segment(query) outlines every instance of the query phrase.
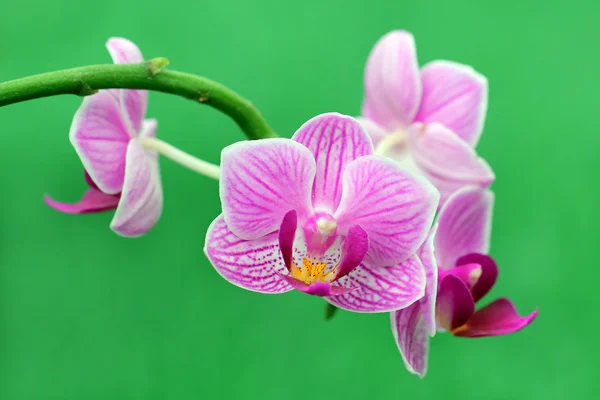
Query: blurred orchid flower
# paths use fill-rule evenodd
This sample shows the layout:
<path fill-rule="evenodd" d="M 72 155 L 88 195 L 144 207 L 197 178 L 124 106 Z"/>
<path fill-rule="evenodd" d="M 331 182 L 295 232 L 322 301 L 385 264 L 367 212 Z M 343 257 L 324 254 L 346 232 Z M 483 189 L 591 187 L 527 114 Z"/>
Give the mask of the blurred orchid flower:
<path fill-rule="evenodd" d="M 81 160 L 85 169 L 86 180 L 90 188 L 79 202 L 74 204 L 59 203 L 46 196 L 46 203 L 61 212 L 77 214 L 95 212 L 117 208 L 110 226 L 117 233 L 124 236 L 138 236 L 144 234 L 156 224 L 162 212 L 163 197 L 158 164 L 158 157 L 155 151 L 144 148 L 139 139 L 156 137 L 157 120 L 145 118 L 148 100 L 148 92 L 143 90 L 111 89 L 101 91 L 84 99 L 73 120 L 70 131 L 70 140 Z M 142 54 L 135 44 L 123 38 L 111 38 L 106 44 L 115 64 L 144 62 Z"/>
<path fill-rule="evenodd" d="M 483 159 L 479 158 L 474 150 L 482 131 L 487 107 L 488 88 L 487 79 L 468 66 L 448 61 L 434 61 L 419 69 L 414 38 L 410 33 L 403 31 L 393 31 L 382 37 L 373 48 L 367 63 L 365 75 L 365 98 L 363 103 L 361 123 L 371 136 L 376 147 L 376 154 L 386 155 L 408 168 L 423 174 L 437 187 L 441 194 L 440 206 L 455 191 L 467 185 L 488 187 L 495 178 L 491 168 Z"/>
<path fill-rule="evenodd" d="M 493 259 L 487 255 L 489 250 L 493 201 L 493 195 L 490 191 L 475 187 L 466 187 L 453 194 L 441 210 L 432 233 L 419 251 L 427 272 L 427 285 L 425 295 L 420 301 L 407 308 L 391 313 L 392 331 L 407 368 L 413 374 L 423 377 L 426 372 L 430 337 L 436 333 L 436 319 L 441 329 L 446 330 L 456 336 L 475 337 L 504 335 L 518 331 L 531 323 L 537 315 L 537 310 L 526 316 L 520 316 L 512 302 L 506 298 L 500 298 L 475 311 L 475 304 L 490 291 L 497 279 L 498 269 Z"/>
<path fill-rule="evenodd" d="M 356 312 L 384 312 L 406 307 L 423 296 L 425 285 L 425 271 L 415 252 L 424 240 L 432 222 L 439 198 L 437 190 L 426 180 L 406 172 L 390 160 L 372 155 L 373 151 L 371 140 L 357 121 L 351 117 L 332 113 L 319 115 L 305 123 L 290 140 L 281 138 L 239 142 L 227 147 L 222 151 L 220 189 L 223 214 L 217 217 L 208 229 L 204 251 L 216 270 L 229 282 L 248 290 L 265 293 L 281 293 L 296 289 L 312 295 L 324 296 L 332 305 Z"/>

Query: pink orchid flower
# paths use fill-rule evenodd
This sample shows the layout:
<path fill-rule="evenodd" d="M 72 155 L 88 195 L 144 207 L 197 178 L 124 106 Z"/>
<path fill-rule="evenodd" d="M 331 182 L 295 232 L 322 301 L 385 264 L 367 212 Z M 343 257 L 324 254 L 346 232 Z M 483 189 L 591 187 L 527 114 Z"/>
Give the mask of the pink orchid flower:
<path fill-rule="evenodd" d="M 488 188 L 495 178 L 493 172 L 485 161 L 477 156 L 474 150 L 482 131 L 487 107 L 488 87 L 486 78 L 465 65 L 447 61 L 434 61 L 419 69 L 414 38 L 410 33 L 403 31 L 394 31 L 385 35 L 377 42 L 368 59 L 365 75 L 365 98 L 363 104 L 361 121 L 373 140 L 377 154 L 386 155 L 399 162 L 405 167 L 423 173 L 441 192 L 441 205 L 455 191 L 470 184 Z"/>
<path fill-rule="evenodd" d="M 46 196 L 45 200 L 47 204 L 61 212 L 75 214 L 103 211 L 117 208 L 110 226 L 115 232 L 123 236 L 138 236 L 144 234 L 156 224 L 162 212 L 163 197 L 158 164 L 158 157 L 155 151 L 145 149 L 140 142 L 139 138 L 152 138 L 156 136 L 157 120 L 145 118 L 148 100 L 148 92 L 140 90 L 112 89 L 101 91 L 84 99 L 73 120 L 70 131 L 70 140 L 83 164 L 87 183 L 90 187 L 79 202 L 74 204 L 60 203 Z M 143 62 L 143 56 L 135 44 L 123 38 L 111 38 L 106 44 L 115 64 Z"/>
<path fill-rule="evenodd" d="M 488 293 L 496 282 L 498 271 L 495 261 L 488 255 L 490 240 L 493 195 L 490 191 L 476 187 L 466 187 L 454 193 L 440 211 L 436 226 L 418 253 L 426 255 L 422 259 L 427 272 L 426 294 L 420 301 L 407 308 L 391 313 L 391 323 L 393 334 L 407 369 L 412 373 L 422 377 L 426 374 L 429 345 L 429 336 L 435 336 L 436 326 L 457 336 L 476 337 L 506 335 L 522 329 L 531 323 L 537 315 L 537 310 L 526 316 L 520 316 L 512 302 L 506 298 L 500 298 L 475 311 L 475 304 Z"/>
<path fill-rule="evenodd" d="M 205 253 L 220 275 L 235 285 L 253 291 L 265 293 L 281 293 L 296 289 L 309 294 L 321 296 L 337 307 L 356 312 L 383 312 L 406 307 L 424 295 L 425 271 L 415 252 L 424 240 L 432 222 L 439 198 L 437 190 L 425 179 L 402 170 L 395 162 L 373 155 L 372 142 L 359 123 L 351 117 L 331 113 L 318 116 L 305 123 L 290 140 L 281 138 L 239 142 L 223 149 L 221 161 L 220 194 L 223 212 L 209 227 L 206 238 Z"/>

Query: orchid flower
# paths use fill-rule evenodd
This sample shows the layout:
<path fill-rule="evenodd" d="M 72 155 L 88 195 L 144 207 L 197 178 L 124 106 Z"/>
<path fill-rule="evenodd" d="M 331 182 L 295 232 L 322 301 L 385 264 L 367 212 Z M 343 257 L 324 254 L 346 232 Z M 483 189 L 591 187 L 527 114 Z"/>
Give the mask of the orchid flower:
<path fill-rule="evenodd" d="M 537 315 L 537 310 L 526 316 L 520 316 L 512 302 L 506 298 L 500 298 L 475 311 L 475 304 L 487 294 L 496 282 L 498 271 L 495 261 L 487 254 L 489 250 L 493 201 L 493 195 L 490 191 L 475 187 L 466 187 L 454 193 L 440 211 L 437 222 L 428 239 L 419 251 L 427 272 L 427 285 L 425 295 L 420 301 L 407 308 L 391 313 L 391 323 L 393 334 L 407 369 L 412 373 L 422 377 L 426 374 L 429 345 L 429 337 L 435 334 L 436 326 L 456 336 L 473 337 L 506 335 L 522 329 L 531 323 Z"/>
<path fill-rule="evenodd" d="M 139 236 L 153 227 L 161 215 L 163 200 L 162 188 L 159 173 L 158 156 L 154 150 L 145 149 L 141 141 L 146 138 L 155 138 L 158 123 L 153 119 L 145 119 L 149 92 L 141 90 L 112 89 L 101 91 L 84 99 L 73 120 L 70 131 L 70 140 L 84 166 L 86 180 L 90 188 L 76 204 L 59 203 L 46 196 L 46 203 L 61 212 L 75 214 L 101 211 L 117 208 L 110 226 L 117 233 L 124 236 Z M 111 38 L 107 43 L 107 48 L 114 62 L 118 64 L 143 62 L 143 56 L 135 44 L 123 38 Z"/>
<path fill-rule="evenodd" d="M 495 178 L 493 172 L 485 161 L 478 157 L 474 149 L 482 132 L 487 107 L 488 87 L 486 78 L 465 65 L 447 61 L 434 61 L 419 69 L 414 38 L 410 33 L 403 31 L 394 31 L 385 35 L 377 42 L 368 59 L 365 75 L 365 97 L 362 108 L 362 123 L 374 142 L 377 154 L 386 155 L 408 168 L 423 174 L 437 187 L 441 194 L 440 206 L 455 191 L 470 184 L 488 188 Z"/>
<path fill-rule="evenodd" d="M 372 142 L 359 123 L 351 117 L 330 113 L 315 117 L 300 127 L 291 140 L 281 138 L 238 142 L 222 150 L 220 191 L 223 213 L 214 220 L 207 232 L 204 251 L 218 273 L 231 283 L 248 290 L 264 293 L 281 293 L 296 289 L 312 295 L 322 296 L 333 305 L 355 312 L 385 312 L 406 307 L 423 296 L 425 285 L 425 271 L 416 253 L 429 231 L 439 199 L 439 193 L 427 180 L 402 170 L 396 163 L 381 157 L 374 156 Z"/>

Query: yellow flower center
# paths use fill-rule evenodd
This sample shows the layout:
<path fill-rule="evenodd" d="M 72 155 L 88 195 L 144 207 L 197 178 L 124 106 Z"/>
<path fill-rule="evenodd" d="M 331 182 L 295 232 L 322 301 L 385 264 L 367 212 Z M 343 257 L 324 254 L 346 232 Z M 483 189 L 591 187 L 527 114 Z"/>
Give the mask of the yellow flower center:
<path fill-rule="evenodd" d="M 329 282 L 334 276 L 334 269 L 326 273 L 324 272 L 328 264 L 320 262 L 315 263 L 307 258 L 304 258 L 302 267 L 298 267 L 296 263 L 293 262 L 290 270 L 290 276 L 307 284 L 311 284 L 318 281 L 323 282 Z"/>

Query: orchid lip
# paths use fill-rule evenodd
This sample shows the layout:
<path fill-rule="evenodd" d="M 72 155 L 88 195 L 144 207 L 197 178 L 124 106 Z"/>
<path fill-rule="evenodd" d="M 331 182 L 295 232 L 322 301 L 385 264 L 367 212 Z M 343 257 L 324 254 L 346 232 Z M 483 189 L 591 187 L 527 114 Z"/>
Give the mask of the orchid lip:
<path fill-rule="evenodd" d="M 285 265 L 289 272 L 289 278 L 306 285 L 311 285 L 315 283 L 330 283 L 346 275 L 359 265 L 365 256 L 368 249 L 368 235 L 359 225 L 353 225 L 349 227 L 340 250 L 342 258 L 334 261 L 327 257 L 326 252 L 342 238 L 337 233 L 337 222 L 330 214 L 323 212 L 316 213 L 304 224 L 303 229 L 298 230 L 298 214 L 296 210 L 290 210 L 284 217 L 280 226 L 279 235 L 279 246 Z M 294 258 L 294 245 L 297 231 L 302 232 L 305 237 L 306 252 L 300 257 Z"/>

